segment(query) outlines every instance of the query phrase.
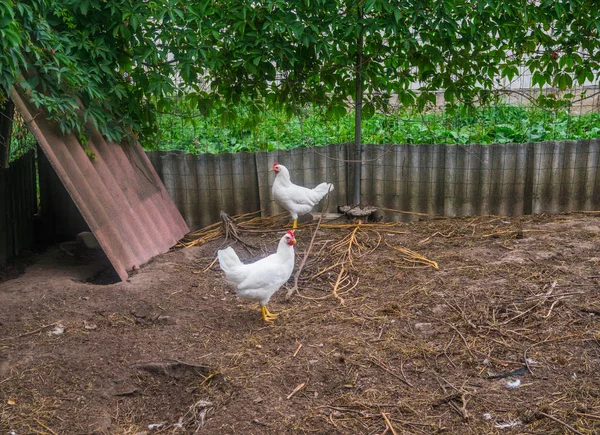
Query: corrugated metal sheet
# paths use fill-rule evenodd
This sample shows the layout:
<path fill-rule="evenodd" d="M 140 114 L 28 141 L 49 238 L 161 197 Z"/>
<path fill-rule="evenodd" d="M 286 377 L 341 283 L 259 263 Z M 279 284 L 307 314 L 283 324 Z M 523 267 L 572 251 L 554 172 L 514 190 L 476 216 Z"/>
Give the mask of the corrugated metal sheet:
<path fill-rule="evenodd" d="M 37 207 L 35 176 L 35 151 L 31 151 L 12 163 L 7 170 L 0 167 L 0 266 L 32 246 L 34 235 L 34 217 Z"/>
<path fill-rule="evenodd" d="M 600 207 L 600 180 L 598 176 L 600 149 L 600 139 L 591 140 L 514 144 L 472 145 L 436 145 L 366 146 L 363 181 L 362 201 L 379 207 L 453 217 L 457 216 L 496 215 L 517 215 L 546 212 L 560 212 L 578 210 L 594 210 Z"/>
<path fill-rule="evenodd" d="M 362 203 L 390 209 L 444 216 L 507 215 L 600 209 L 600 139 L 590 140 L 520 144 L 469 145 L 366 145 L 362 173 Z M 271 190 L 274 174 L 268 170 L 276 160 L 287 166 L 295 183 L 311 187 L 323 181 L 333 182 L 336 190 L 320 205 L 333 213 L 339 205 L 349 204 L 353 196 L 353 163 L 347 160 L 355 155 L 353 143 L 320 147 L 249 154 L 194 156 L 179 152 L 150 152 L 151 159 L 190 226 L 196 228 L 218 221 L 220 209 L 232 214 L 262 210 L 265 216 L 281 210 L 273 200 Z M 419 219 L 415 216 L 385 212 L 384 219 Z"/>
<path fill-rule="evenodd" d="M 220 210 L 233 215 L 263 210 L 263 215 L 269 215 L 283 211 L 274 201 L 271 194 L 271 187 L 275 174 L 269 170 L 276 160 L 290 169 L 292 179 L 295 183 L 313 187 L 324 181 L 333 181 L 336 189 L 330 194 L 329 200 L 325 199 L 320 207 L 328 206 L 328 211 L 336 211 L 338 205 L 347 204 L 346 175 L 346 166 L 344 162 L 347 150 L 344 145 L 332 145 L 327 147 L 319 148 L 313 152 L 307 149 L 295 149 L 287 151 L 209 155 L 193 155 L 180 151 L 150 151 L 148 155 L 165 185 L 188 224 L 193 230 L 218 221 Z"/>
<path fill-rule="evenodd" d="M 44 116 L 32 108 L 13 88 L 11 97 L 65 187 L 91 230 L 122 280 L 127 278 L 129 270 L 146 262 L 155 255 L 165 252 L 190 230 L 187 226 L 149 160 L 139 144 L 122 146 L 108 142 L 94 129 L 87 146 L 98 157 L 94 160 L 90 159 L 74 135 L 62 136 L 45 120 Z"/>

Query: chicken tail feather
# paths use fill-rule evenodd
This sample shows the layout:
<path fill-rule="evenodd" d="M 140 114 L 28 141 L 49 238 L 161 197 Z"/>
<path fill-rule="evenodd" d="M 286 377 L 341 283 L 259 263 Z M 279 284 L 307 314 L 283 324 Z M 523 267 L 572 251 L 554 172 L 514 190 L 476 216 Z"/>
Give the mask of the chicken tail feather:
<path fill-rule="evenodd" d="M 325 182 L 323 182 L 315 187 L 315 188 L 311 191 L 315 193 L 318 198 L 315 198 L 317 202 L 327 195 L 328 192 L 334 190 L 334 188 L 333 184 Z"/>
<path fill-rule="evenodd" d="M 232 272 L 237 266 L 243 265 L 235 251 L 230 246 L 225 249 L 218 251 L 218 258 L 221 269 L 225 272 L 225 274 Z"/>

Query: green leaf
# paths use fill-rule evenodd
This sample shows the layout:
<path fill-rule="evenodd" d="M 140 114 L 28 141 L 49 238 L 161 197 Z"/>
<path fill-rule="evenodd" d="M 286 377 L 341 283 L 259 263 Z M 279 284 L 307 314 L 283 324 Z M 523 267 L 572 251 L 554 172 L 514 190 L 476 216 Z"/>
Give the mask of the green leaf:
<path fill-rule="evenodd" d="M 362 108 L 362 119 L 367 120 L 371 118 L 372 118 L 375 113 L 375 108 L 373 104 L 369 102 L 369 103 L 364 104 Z"/>

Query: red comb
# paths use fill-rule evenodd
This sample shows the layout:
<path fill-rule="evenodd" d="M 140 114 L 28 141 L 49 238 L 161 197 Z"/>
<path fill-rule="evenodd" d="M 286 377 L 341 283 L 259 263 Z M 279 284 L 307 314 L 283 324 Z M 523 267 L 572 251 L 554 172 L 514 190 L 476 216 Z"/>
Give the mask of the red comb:
<path fill-rule="evenodd" d="M 295 237 L 294 233 L 290 230 L 288 230 L 287 233 L 289 235 L 293 238 L 295 238 Z"/>
<path fill-rule="evenodd" d="M 279 164 L 280 163 L 276 162 L 271 166 L 273 167 L 279 165 Z"/>

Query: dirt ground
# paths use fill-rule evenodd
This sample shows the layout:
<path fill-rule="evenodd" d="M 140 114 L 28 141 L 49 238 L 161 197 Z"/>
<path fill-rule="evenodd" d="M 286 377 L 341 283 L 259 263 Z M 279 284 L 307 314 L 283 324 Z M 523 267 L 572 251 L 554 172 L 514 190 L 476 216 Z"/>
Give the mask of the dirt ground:
<path fill-rule="evenodd" d="M 71 257 L 57 246 L 36 257 L 23 274 L 0 283 L 0 434 L 280 434 L 303 433 L 328 434 L 527 434 L 600 433 L 600 213 L 511 218 L 489 217 L 417 221 L 392 225 L 353 225 L 347 222 L 332 222 L 318 231 L 299 281 L 299 293 L 286 300 L 286 287 L 273 296 L 268 309 L 281 315 L 272 325 L 261 322 L 259 306 L 237 298 L 226 285 L 217 264 L 210 266 L 224 238 L 160 255 L 125 282 L 114 283 L 111 273 L 100 273 L 105 264 L 80 251 Z M 257 258 L 274 250 L 282 232 L 269 231 L 239 230 L 242 240 L 261 249 L 248 252 L 238 243 L 233 245 L 243 259 Z M 314 225 L 298 229 L 296 250 L 298 267 L 316 229 Z"/>

